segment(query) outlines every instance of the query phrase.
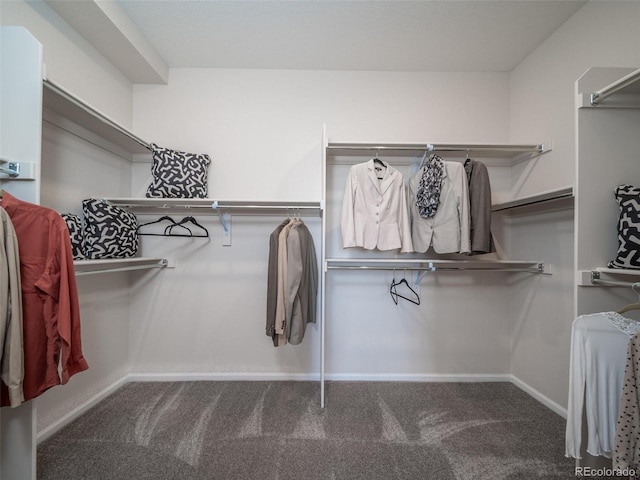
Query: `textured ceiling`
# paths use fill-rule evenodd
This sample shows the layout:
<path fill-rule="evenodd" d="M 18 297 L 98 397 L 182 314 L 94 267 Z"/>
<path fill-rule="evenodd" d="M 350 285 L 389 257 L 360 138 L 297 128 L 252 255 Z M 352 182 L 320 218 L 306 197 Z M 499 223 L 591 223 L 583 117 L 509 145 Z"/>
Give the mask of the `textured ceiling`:
<path fill-rule="evenodd" d="M 118 0 L 124 11 L 169 67 L 251 68 L 426 71 L 510 71 L 572 15 L 586 2 L 581 0 L 512 0 L 368 1 L 263 0 L 207 1 L 175 0 Z"/>

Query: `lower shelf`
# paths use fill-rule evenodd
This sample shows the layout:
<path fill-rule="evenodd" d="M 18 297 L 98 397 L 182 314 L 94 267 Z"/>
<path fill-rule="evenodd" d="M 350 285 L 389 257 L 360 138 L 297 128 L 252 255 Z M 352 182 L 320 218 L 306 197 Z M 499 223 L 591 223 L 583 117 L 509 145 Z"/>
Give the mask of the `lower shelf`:
<path fill-rule="evenodd" d="M 76 276 L 80 276 L 101 273 L 110 273 L 146 269 L 174 267 L 172 263 L 168 258 L 156 258 L 134 257 L 133 258 L 111 259 L 89 260 L 78 260 L 74 261 L 74 267 Z"/>
<path fill-rule="evenodd" d="M 506 271 L 540 273 L 551 273 L 548 265 L 535 261 L 491 260 L 452 260 L 430 259 L 366 259 L 326 258 L 325 269 L 359 269 L 386 270 L 403 269 L 407 270 L 448 271 L 470 270 L 479 271 Z"/>
<path fill-rule="evenodd" d="M 611 286 L 630 287 L 635 283 L 640 282 L 640 269 L 617 269 L 600 267 L 592 270 L 579 271 L 578 286 Z"/>

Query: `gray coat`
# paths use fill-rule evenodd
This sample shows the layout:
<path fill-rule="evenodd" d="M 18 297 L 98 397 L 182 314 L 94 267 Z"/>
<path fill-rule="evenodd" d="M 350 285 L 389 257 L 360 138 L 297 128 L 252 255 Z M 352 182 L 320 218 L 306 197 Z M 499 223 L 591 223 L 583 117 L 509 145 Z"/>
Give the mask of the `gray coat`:
<path fill-rule="evenodd" d="M 475 254 L 495 252 L 495 248 L 491 232 L 491 187 L 487 168 L 482 162 L 472 159 L 468 159 L 464 165 L 468 181 L 470 212 L 470 233 L 471 253 Z"/>

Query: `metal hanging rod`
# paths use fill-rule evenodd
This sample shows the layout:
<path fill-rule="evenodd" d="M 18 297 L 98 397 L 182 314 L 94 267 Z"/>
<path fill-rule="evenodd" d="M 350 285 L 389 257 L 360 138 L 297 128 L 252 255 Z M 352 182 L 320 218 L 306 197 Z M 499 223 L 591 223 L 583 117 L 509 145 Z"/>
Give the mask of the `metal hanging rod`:
<path fill-rule="evenodd" d="M 294 211 L 306 214 L 320 215 L 322 210 L 321 202 L 298 202 L 276 201 L 261 201 L 251 200 L 247 201 L 219 200 L 196 198 L 167 199 L 163 198 L 107 198 L 106 200 L 115 205 L 141 212 L 150 213 L 158 209 L 182 211 L 200 210 L 204 213 L 232 213 L 236 215 L 263 215 L 280 214 Z"/>
<path fill-rule="evenodd" d="M 232 201 L 214 201 L 211 204 L 211 208 L 216 209 L 226 209 L 269 210 L 277 209 L 282 210 L 318 210 L 320 206 L 319 202 L 302 202 L 294 203 L 280 202 Z"/>
<path fill-rule="evenodd" d="M 487 271 L 541 273 L 546 273 L 545 264 L 540 262 L 493 261 L 441 260 L 383 259 L 327 259 L 325 265 L 326 269 L 357 270 L 400 270 L 423 271 Z"/>
<path fill-rule="evenodd" d="M 150 144 L 141 139 L 114 121 L 97 110 L 76 97 L 66 90 L 48 79 L 44 79 L 43 82 L 44 87 L 45 87 L 60 97 L 64 99 L 109 127 L 115 130 L 148 150 L 152 150 Z"/>
<path fill-rule="evenodd" d="M 635 281 L 626 281 L 610 280 L 601 278 L 601 271 L 590 271 L 590 278 L 591 284 L 595 285 L 610 286 L 627 287 L 631 287 L 639 282 Z M 640 276 L 640 271 L 638 273 Z"/>
<path fill-rule="evenodd" d="M 8 175 L 11 178 L 17 178 L 20 174 L 20 163 L 16 162 L 11 162 L 1 159 L 0 164 L 0 173 Z"/>
<path fill-rule="evenodd" d="M 623 77 L 618 81 L 590 94 L 590 101 L 591 105 L 595 106 L 608 97 L 615 94 L 640 81 L 640 68 Z"/>
<path fill-rule="evenodd" d="M 154 263 L 139 265 L 132 264 L 132 265 L 117 267 L 111 267 L 101 268 L 107 263 L 103 263 L 93 266 L 91 270 L 76 270 L 75 275 L 78 276 L 82 276 L 101 273 L 111 273 L 158 268 L 166 268 L 170 265 L 168 259 L 164 258 L 157 263 Z"/>
<path fill-rule="evenodd" d="M 434 144 L 430 143 L 422 144 L 376 144 L 354 143 L 330 142 L 327 146 L 327 150 L 355 150 L 378 151 L 399 151 L 444 152 L 459 152 L 463 153 L 482 152 L 509 153 L 519 153 L 524 152 L 543 153 L 547 150 L 544 144 L 511 145 L 499 144 Z"/>

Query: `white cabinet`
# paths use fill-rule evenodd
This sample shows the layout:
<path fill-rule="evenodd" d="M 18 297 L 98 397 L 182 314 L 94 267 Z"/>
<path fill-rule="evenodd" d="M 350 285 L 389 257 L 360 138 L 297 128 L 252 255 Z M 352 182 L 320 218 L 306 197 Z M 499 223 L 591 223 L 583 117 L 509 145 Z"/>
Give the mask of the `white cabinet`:
<path fill-rule="evenodd" d="M 615 258 L 618 246 L 617 227 L 619 209 L 614 196 L 614 189 L 621 184 L 640 185 L 640 69 L 602 68 L 591 68 L 576 83 L 576 107 L 577 111 L 576 152 L 575 248 L 576 254 L 576 315 L 598 311 L 615 310 L 632 298 L 631 289 L 623 293 L 620 289 L 602 288 L 584 288 L 593 285 L 591 279 L 595 277 L 611 285 L 630 285 L 634 281 L 640 280 L 640 271 L 606 269 L 607 263 Z M 629 297 L 622 300 L 621 295 Z"/>

